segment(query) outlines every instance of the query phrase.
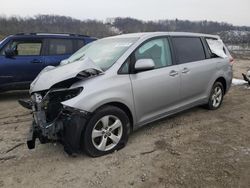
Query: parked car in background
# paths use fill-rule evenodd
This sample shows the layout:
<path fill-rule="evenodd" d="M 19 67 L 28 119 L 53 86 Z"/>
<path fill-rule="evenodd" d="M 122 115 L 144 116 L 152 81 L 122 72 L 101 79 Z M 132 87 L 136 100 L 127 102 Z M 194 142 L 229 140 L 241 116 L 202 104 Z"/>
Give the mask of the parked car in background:
<path fill-rule="evenodd" d="M 232 80 L 232 69 L 233 59 L 224 44 L 218 36 L 192 33 L 165 33 L 158 32 L 154 33 L 140 33 L 123 35 L 101 39 L 85 46 L 70 57 L 66 64 L 56 67 L 49 67 L 43 70 L 32 83 L 30 88 L 31 100 L 22 103 L 33 111 L 34 120 L 27 143 L 30 149 L 35 148 L 35 139 L 39 138 L 42 143 L 54 141 L 61 141 L 65 147 L 65 151 L 71 153 L 83 149 L 88 155 L 96 157 L 112 152 L 125 146 L 130 132 L 148 123 L 198 105 L 206 105 L 208 109 L 213 110 L 217 109 L 221 106 L 224 96 L 230 88 Z"/>
<path fill-rule="evenodd" d="M 30 84 L 39 73 L 42 69 L 49 65 L 56 66 L 63 60 L 66 59 L 76 51 L 85 45 L 97 39 L 92 37 L 82 35 L 70 34 L 62 34 L 40 33 L 31 33 L 29 34 L 18 34 L 9 36 L 0 42 L 0 91 L 3 91 L 17 89 L 28 89 Z"/>

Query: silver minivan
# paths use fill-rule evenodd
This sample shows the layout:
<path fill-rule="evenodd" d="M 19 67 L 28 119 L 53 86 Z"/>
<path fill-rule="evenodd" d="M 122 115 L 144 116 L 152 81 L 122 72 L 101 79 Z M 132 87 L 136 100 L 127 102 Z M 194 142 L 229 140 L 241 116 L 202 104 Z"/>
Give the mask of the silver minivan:
<path fill-rule="evenodd" d="M 83 150 L 89 155 L 95 157 L 109 153 L 124 147 L 127 142 L 129 134 L 134 130 L 146 124 L 198 105 L 205 105 L 209 110 L 214 110 L 220 107 L 224 96 L 231 86 L 232 76 L 232 65 L 234 61 L 219 36 L 192 33 L 162 32 L 140 33 L 120 35 L 101 39 L 87 45 L 79 50 L 68 59 L 61 62 L 60 66 L 56 67 L 49 66 L 44 69 L 32 83 L 30 89 L 31 101 L 19 100 L 20 104 L 32 110 L 34 119 L 27 142 L 29 148 L 34 149 L 36 137 L 43 143 L 59 141 L 63 144 L 66 152 L 72 154 Z"/>

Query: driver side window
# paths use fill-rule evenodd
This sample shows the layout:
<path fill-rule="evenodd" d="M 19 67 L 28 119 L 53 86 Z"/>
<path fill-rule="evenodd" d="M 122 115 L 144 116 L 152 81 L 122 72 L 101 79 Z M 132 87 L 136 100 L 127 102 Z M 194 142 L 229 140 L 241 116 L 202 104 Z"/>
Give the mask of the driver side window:
<path fill-rule="evenodd" d="M 167 39 L 165 38 L 161 38 L 157 39 L 154 39 L 144 44 L 139 48 L 135 51 L 135 59 L 136 61 L 140 59 L 151 59 L 153 60 L 155 64 L 155 68 L 160 68 L 172 65 L 171 54 L 170 47 Z"/>
<path fill-rule="evenodd" d="M 0 55 L 3 56 L 5 55 L 5 51 L 9 49 L 14 49 L 15 44 L 16 45 L 14 41 L 9 41 L 11 42 L 7 42 L 9 43 L 5 45 L 0 52 Z"/>
<path fill-rule="evenodd" d="M 29 56 L 40 55 L 42 46 L 42 42 L 40 41 L 12 41 L 3 48 L 0 54 L 3 55 L 5 55 L 5 50 L 10 49 L 14 50 L 16 56 Z"/>

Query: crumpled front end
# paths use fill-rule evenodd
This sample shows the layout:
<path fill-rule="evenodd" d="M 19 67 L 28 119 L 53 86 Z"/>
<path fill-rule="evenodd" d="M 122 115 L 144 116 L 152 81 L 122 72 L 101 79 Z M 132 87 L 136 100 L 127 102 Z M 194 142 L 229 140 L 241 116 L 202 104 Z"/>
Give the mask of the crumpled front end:
<path fill-rule="evenodd" d="M 42 144 L 50 142 L 54 142 L 59 141 L 65 146 L 65 150 L 70 154 L 76 152 L 79 148 L 80 138 L 80 134 L 88 116 L 88 112 L 83 111 L 62 105 L 61 102 L 65 101 L 77 96 L 82 92 L 83 88 L 79 87 L 80 88 L 67 89 L 69 88 L 61 89 L 55 89 L 44 92 L 33 93 L 31 97 L 31 101 L 26 102 L 26 108 L 28 103 L 32 109 L 33 115 L 34 120 L 30 130 L 27 142 L 28 148 L 31 149 L 35 148 L 35 140 L 38 138 Z"/>
<path fill-rule="evenodd" d="M 30 88 L 31 100 L 27 101 L 23 100 L 19 100 L 19 103 L 24 107 L 32 110 L 34 120 L 30 130 L 27 142 L 28 148 L 31 149 L 35 148 L 35 140 L 38 138 L 42 144 L 50 142 L 60 141 L 64 146 L 66 152 L 70 154 L 74 153 L 79 150 L 81 134 L 88 117 L 89 113 L 81 110 L 63 105 L 62 103 L 75 97 L 81 94 L 84 89 L 82 85 L 74 87 L 73 85 L 78 82 L 84 83 L 85 80 L 104 74 L 104 72 L 99 68 L 89 59 L 85 57 L 85 59 L 64 65 L 57 67 L 48 67 L 43 70 L 32 83 Z"/>

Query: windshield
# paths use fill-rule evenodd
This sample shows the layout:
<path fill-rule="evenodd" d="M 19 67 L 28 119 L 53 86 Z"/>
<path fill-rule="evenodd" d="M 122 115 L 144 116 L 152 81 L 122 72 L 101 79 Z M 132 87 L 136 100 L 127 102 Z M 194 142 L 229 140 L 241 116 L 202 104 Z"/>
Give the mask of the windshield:
<path fill-rule="evenodd" d="M 68 60 L 67 58 L 67 63 L 71 63 L 85 58 L 89 58 L 98 66 L 104 71 L 111 67 L 126 50 L 134 43 L 139 39 L 137 38 L 108 38 L 104 39 L 101 39 L 91 43 L 85 46 L 72 55 Z"/>

